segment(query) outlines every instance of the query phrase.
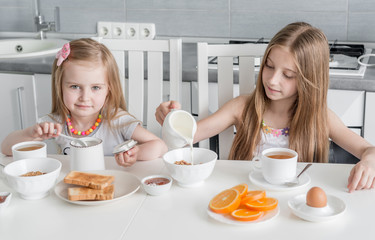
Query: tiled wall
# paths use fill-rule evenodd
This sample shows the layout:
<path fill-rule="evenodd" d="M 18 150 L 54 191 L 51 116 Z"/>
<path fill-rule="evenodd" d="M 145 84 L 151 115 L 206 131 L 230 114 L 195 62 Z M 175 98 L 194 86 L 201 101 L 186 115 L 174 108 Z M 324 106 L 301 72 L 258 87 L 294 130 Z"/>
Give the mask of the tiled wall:
<path fill-rule="evenodd" d="M 237 0 L 105 0 L 40 0 L 42 13 L 49 22 L 53 20 L 53 10 L 55 6 L 60 6 L 61 32 L 70 33 L 96 33 L 96 21 L 147 22 L 152 22 L 156 24 L 157 35 L 164 36 L 193 37 L 255 38 L 265 37 L 270 38 L 280 29 L 288 23 L 296 21 L 305 21 L 322 29 L 330 40 L 370 42 L 375 42 L 375 0 Z M 25 31 L 30 32 L 35 31 L 33 20 L 34 12 L 34 0 L 0 0 L 0 31 Z"/>

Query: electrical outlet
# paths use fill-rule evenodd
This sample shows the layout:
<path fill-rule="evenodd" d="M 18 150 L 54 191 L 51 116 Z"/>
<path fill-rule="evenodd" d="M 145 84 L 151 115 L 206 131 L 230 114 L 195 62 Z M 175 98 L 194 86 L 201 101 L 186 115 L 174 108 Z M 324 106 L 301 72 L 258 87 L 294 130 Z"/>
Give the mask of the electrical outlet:
<path fill-rule="evenodd" d="M 112 25 L 112 38 L 117 39 L 125 39 L 126 35 L 125 28 L 125 23 L 117 22 L 113 22 Z"/>
<path fill-rule="evenodd" d="M 155 24 L 153 23 L 143 23 L 139 24 L 139 39 L 146 39 L 151 40 L 155 38 L 156 33 L 155 28 Z"/>
<path fill-rule="evenodd" d="M 97 33 L 99 37 L 108 38 L 112 38 L 112 23 L 110 22 L 98 22 L 97 25 Z"/>
<path fill-rule="evenodd" d="M 125 31 L 126 39 L 139 39 L 139 24 L 135 23 L 125 23 Z"/>

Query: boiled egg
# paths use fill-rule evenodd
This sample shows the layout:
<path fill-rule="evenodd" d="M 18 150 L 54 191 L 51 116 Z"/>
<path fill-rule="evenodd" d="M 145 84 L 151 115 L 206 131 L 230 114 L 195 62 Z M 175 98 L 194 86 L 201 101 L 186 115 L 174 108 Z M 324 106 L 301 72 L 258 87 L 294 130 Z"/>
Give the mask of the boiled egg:
<path fill-rule="evenodd" d="M 322 189 L 319 187 L 313 187 L 307 192 L 306 199 L 306 204 L 311 207 L 320 208 L 326 207 L 327 205 L 327 198 L 326 194 L 323 189 Z"/>

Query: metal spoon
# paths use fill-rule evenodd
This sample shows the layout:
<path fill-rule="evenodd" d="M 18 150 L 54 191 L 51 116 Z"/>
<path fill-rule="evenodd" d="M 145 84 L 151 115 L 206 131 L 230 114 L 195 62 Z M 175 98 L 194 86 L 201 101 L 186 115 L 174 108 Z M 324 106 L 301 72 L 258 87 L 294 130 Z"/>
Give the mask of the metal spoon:
<path fill-rule="evenodd" d="M 306 165 L 304 169 L 300 172 L 294 180 L 289 182 L 286 182 L 283 184 L 289 187 L 295 186 L 295 185 L 299 184 L 299 178 L 312 164 L 310 163 Z"/>
<path fill-rule="evenodd" d="M 72 137 L 61 133 L 60 134 L 59 136 L 61 136 L 70 140 L 75 141 L 82 146 L 88 147 L 86 146 L 88 146 L 86 142 L 81 140 L 82 139 Z"/>

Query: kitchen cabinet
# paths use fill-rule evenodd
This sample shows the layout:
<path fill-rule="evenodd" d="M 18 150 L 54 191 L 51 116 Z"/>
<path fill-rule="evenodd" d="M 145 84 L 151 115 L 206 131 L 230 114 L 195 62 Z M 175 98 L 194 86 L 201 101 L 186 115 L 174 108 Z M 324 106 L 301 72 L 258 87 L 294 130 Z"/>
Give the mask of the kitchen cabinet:
<path fill-rule="evenodd" d="M 349 128 L 360 135 L 362 135 L 365 110 L 365 91 L 355 91 L 343 90 L 329 89 L 327 98 L 328 106 L 331 110 L 337 114 L 344 123 Z"/>
<path fill-rule="evenodd" d="M 0 81 L 1 83 L 0 94 L 2 117 L 0 128 L 0 143 L 11 132 L 29 127 L 37 122 L 36 100 L 35 91 L 35 80 L 33 75 L 0 73 Z"/>
<path fill-rule="evenodd" d="M 365 107 L 366 105 L 366 110 L 364 128 L 364 138 L 372 144 L 375 145 L 375 92 L 366 92 L 366 102 Z"/>

